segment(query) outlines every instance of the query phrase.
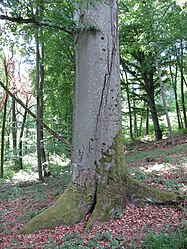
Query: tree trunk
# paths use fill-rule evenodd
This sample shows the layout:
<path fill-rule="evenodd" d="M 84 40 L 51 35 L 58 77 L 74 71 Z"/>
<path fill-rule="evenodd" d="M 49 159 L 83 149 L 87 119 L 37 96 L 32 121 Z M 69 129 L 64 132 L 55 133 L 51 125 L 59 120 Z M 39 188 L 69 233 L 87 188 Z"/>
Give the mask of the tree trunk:
<path fill-rule="evenodd" d="M 162 138 L 162 134 L 159 123 L 158 118 L 157 112 L 154 99 L 154 95 L 153 98 L 150 98 L 150 96 L 148 96 L 148 101 L 150 109 L 152 119 L 154 127 L 155 136 L 156 140 L 161 140 Z"/>
<path fill-rule="evenodd" d="M 133 123 L 132 112 L 131 101 L 130 97 L 129 82 L 126 68 L 125 61 L 121 58 L 120 57 L 120 62 L 123 69 L 123 71 L 125 75 L 125 79 L 124 80 L 123 73 L 121 73 L 121 77 L 122 76 L 125 88 L 127 97 L 127 102 L 129 113 L 129 125 L 130 139 L 133 140 L 134 140 L 133 133 Z"/>
<path fill-rule="evenodd" d="M 138 59 L 142 68 L 142 72 L 141 72 L 144 83 L 144 88 L 147 94 L 148 102 L 150 109 L 152 119 L 153 123 L 155 136 L 156 140 L 161 140 L 162 138 L 162 132 L 160 128 L 155 101 L 155 91 L 154 74 L 156 69 L 154 65 L 154 57 L 152 53 L 150 52 L 146 57 L 145 54 L 143 52 L 139 51 L 138 55 L 139 53 Z M 146 64 L 144 63 L 147 62 Z M 149 69 L 150 67 L 150 71 Z"/>
<path fill-rule="evenodd" d="M 40 103 L 41 101 L 40 108 L 40 112 L 41 116 L 40 119 L 43 123 L 44 113 L 44 75 L 45 71 L 44 66 L 44 43 L 41 43 L 41 53 L 40 70 Z M 40 129 L 41 147 L 41 155 L 42 165 L 44 176 L 49 176 L 50 174 L 48 167 L 46 156 L 44 142 L 44 130 L 42 124 Z M 43 34 L 43 32 L 41 29 L 41 34 Z"/>
<path fill-rule="evenodd" d="M 7 108 L 8 99 L 8 95 L 9 94 L 5 93 L 4 97 L 3 116 L 2 124 L 1 135 L 1 177 L 4 177 L 4 159 L 5 143 L 5 134 L 6 124 Z M 8 64 L 5 56 L 4 59 L 4 65 L 5 75 L 6 83 L 6 87 L 8 87 L 9 81 L 9 73 Z"/>
<path fill-rule="evenodd" d="M 94 0 L 95 6 L 90 5 L 85 1 L 87 5 L 86 9 L 81 8 L 79 15 L 82 21 L 88 25 L 86 30 L 82 30 L 75 36 L 76 60 L 76 77 L 74 101 L 73 123 L 72 158 L 71 157 L 73 171 L 71 184 L 60 197 L 55 204 L 31 220 L 26 226 L 21 229 L 20 233 L 29 233 L 38 230 L 42 228 L 51 227 L 61 223 L 68 225 L 76 223 L 84 219 L 86 214 L 90 214 L 87 224 L 87 228 L 109 219 L 120 217 L 124 209 L 128 199 L 143 193 L 146 197 L 145 187 L 141 188 L 140 185 L 133 181 L 128 177 L 123 158 L 124 154 L 122 139 L 121 120 L 119 59 L 118 48 L 117 15 L 117 0 L 113 0 L 106 4 Z"/>
<path fill-rule="evenodd" d="M 180 43 L 181 55 L 180 65 L 181 77 L 181 97 L 182 105 L 183 117 L 185 130 L 187 128 L 187 124 L 186 109 L 185 104 L 184 89 L 184 70 L 183 66 L 184 68 L 183 61 L 183 43 L 181 39 Z"/>
<path fill-rule="evenodd" d="M 146 130 L 145 128 L 146 132 L 145 130 L 145 135 L 149 135 L 149 108 L 147 105 L 146 112 Z"/>
<path fill-rule="evenodd" d="M 13 150 L 16 151 L 17 149 L 17 127 L 16 112 L 16 104 L 15 100 L 12 100 L 12 129 L 13 145 Z"/>
<path fill-rule="evenodd" d="M 165 98 L 164 91 L 163 83 L 162 81 L 161 70 L 158 63 L 158 57 L 157 59 L 156 48 L 155 50 L 155 60 L 156 68 L 158 73 L 160 85 L 161 95 L 163 103 L 163 104 L 165 111 L 166 118 L 169 131 L 171 142 L 172 145 L 175 145 L 175 140 L 173 135 L 172 128 L 169 116 L 167 105 Z"/>
<path fill-rule="evenodd" d="M 144 87 L 147 94 L 148 102 L 148 103 L 150 110 L 151 115 L 154 128 L 154 131 L 156 140 L 161 140 L 162 138 L 162 132 L 159 123 L 156 106 L 155 103 L 155 87 L 154 80 L 153 76 L 155 71 L 154 70 L 152 71 L 146 74 L 146 72 L 142 74 L 142 75 L 144 82 Z"/>
<path fill-rule="evenodd" d="M 138 133 L 137 118 L 136 103 L 136 102 L 135 98 L 133 98 L 133 114 L 134 128 L 134 137 L 137 138 L 138 137 Z"/>
<path fill-rule="evenodd" d="M 41 143 L 41 110 L 41 99 L 40 82 L 40 58 L 39 41 L 38 32 L 37 30 L 36 39 L 36 86 L 37 104 L 37 115 L 36 113 L 37 119 L 37 123 L 36 121 L 37 127 L 37 155 L 38 167 L 39 179 L 42 180 L 43 180 L 42 169 L 42 160 Z"/>
<path fill-rule="evenodd" d="M 22 142 L 23 138 L 24 130 L 27 116 L 27 112 L 25 109 L 24 112 L 22 124 L 20 132 L 19 143 L 19 168 L 22 169 L 23 169 L 23 140 Z M 26 102 L 26 107 L 28 106 L 28 102 Z"/>
<path fill-rule="evenodd" d="M 140 122 L 138 134 L 139 137 L 142 136 L 142 131 L 143 121 L 145 118 L 146 108 L 147 102 L 144 101 L 143 111 L 142 109 L 141 113 Z"/>
<path fill-rule="evenodd" d="M 72 155 L 72 165 L 73 171 L 72 182 L 77 185 L 82 187 L 87 186 L 90 190 L 92 198 L 91 203 L 87 208 L 87 212 L 94 210 L 88 223 L 105 220 L 113 216 L 117 212 L 122 212 L 125 206 L 125 197 L 124 195 L 125 189 L 122 183 L 126 174 L 126 170 L 123 164 L 123 151 L 121 126 L 120 83 L 119 61 L 118 42 L 117 19 L 117 1 L 113 0 L 108 4 L 103 4 L 95 2 L 95 7 L 88 5 L 88 10 L 80 10 L 80 16 L 84 17 L 84 22 L 95 27 L 99 31 L 87 30 L 79 33 L 76 38 L 76 80 L 74 96 L 73 127 L 72 146 L 73 146 Z"/>
<path fill-rule="evenodd" d="M 16 109 L 16 102 L 13 98 L 12 100 L 12 135 L 13 149 L 14 161 L 13 159 L 14 163 L 14 167 L 15 171 L 19 169 L 18 166 L 18 160 L 17 156 L 18 158 L 17 151 L 17 124 Z"/>
<path fill-rule="evenodd" d="M 5 176 L 4 175 L 4 158 L 5 142 L 5 132 L 6 120 L 7 106 L 8 96 L 9 95 L 5 94 L 4 106 L 3 117 L 2 125 L 1 134 L 1 177 Z"/>
<path fill-rule="evenodd" d="M 44 51 L 43 32 L 43 28 L 40 28 L 40 32 L 41 40 L 42 40 L 40 43 L 40 58 L 39 62 L 40 72 L 40 81 L 39 88 L 40 106 L 40 118 L 41 122 L 43 122 L 44 114 L 44 76 L 45 72 L 44 63 Z M 42 125 L 41 124 L 40 131 L 40 136 L 41 142 L 40 140 L 41 152 L 41 159 L 44 176 L 48 176 L 50 174 L 48 169 L 48 165 L 46 160 L 46 156 L 44 142 L 44 130 Z M 41 0 L 39 2 L 39 12 L 41 20 L 43 18 L 44 2 L 45 1 Z"/>
<path fill-rule="evenodd" d="M 42 227 L 54 225 L 62 222 L 65 224 L 72 224 L 82 220 L 86 214 L 92 213 L 87 225 L 89 228 L 96 223 L 112 218 L 122 213 L 126 203 L 125 191 L 126 189 L 126 168 L 124 165 L 123 157 L 124 153 L 123 149 L 121 125 L 120 84 L 119 59 L 118 46 L 117 17 L 117 1 L 113 0 L 108 4 L 102 4 L 95 1 L 95 6 L 87 5 L 87 9 L 80 9 L 79 17 L 91 27 L 86 30 L 81 31 L 75 36 L 76 60 L 76 81 L 74 95 L 72 154 L 71 158 L 73 171 L 72 178 L 72 182 L 66 191 L 60 198 L 56 207 L 49 208 L 47 212 L 51 217 L 47 220 L 43 212 L 30 226 L 31 230 Z M 38 223 L 38 218 L 43 220 Z M 92 28 L 94 26 L 96 30 Z"/>
<path fill-rule="evenodd" d="M 178 123 L 178 126 L 179 130 L 182 129 L 181 119 L 180 116 L 180 112 L 178 100 L 177 89 L 177 64 L 176 66 L 175 75 L 173 78 L 172 67 L 171 69 L 171 64 L 169 65 L 170 75 L 171 79 L 174 92 L 175 100 L 176 111 Z"/>
<path fill-rule="evenodd" d="M 126 88 L 127 100 L 129 112 L 129 126 L 130 136 L 131 140 L 134 140 L 133 133 L 133 126 L 132 122 L 133 124 L 132 115 L 132 111 L 130 97 L 129 84 L 126 69 L 125 71 L 125 66 L 123 66 L 123 68 L 125 75 L 126 82 L 125 87 Z"/>

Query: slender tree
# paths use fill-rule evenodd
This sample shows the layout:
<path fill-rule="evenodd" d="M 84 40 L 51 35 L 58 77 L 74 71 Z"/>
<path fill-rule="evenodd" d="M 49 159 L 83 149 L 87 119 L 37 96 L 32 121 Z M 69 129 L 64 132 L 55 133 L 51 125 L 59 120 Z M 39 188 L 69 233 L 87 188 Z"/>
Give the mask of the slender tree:
<path fill-rule="evenodd" d="M 184 52 L 184 49 L 182 40 L 181 38 L 180 45 L 180 60 L 179 65 L 180 65 L 181 81 L 181 95 L 182 109 L 183 113 L 184 127 L 187 128 L 187 124 L 186 109 L 185 103 L 184 88 L 184 61 L 183 63 L 184 57 L 183 59 L 184 55 L 183 56 Z"/>
<path fill-rule="evenodd" d="M 6 92 L 4 95 L 4 97 L 2 102 L 3 106 L 3 117 L 2 121 L 1 138 L 1 177 L 5 176 L 4 175 L 4 161 L 5 145 L 5 133 L 6 125 L 7 111 L 8 95 Z M 10 70 L 10 61 L 4 56 L 4 66 L 5 74 L 6 86 L 8 86 L 9 82 L 10 73 L 9 68 Z"/>
<path fill-rule="evenodd" d="M 125 80 L 123 77 L 122 82 L 122 83 L 125 87 L 126 92 L 127 96 L 128 111 L 129 113 L 129 127 L 130 137 L 132 141 L 134 139 L 133 134 L 133 125 L 132 112 L 131 101 L 130 96 L 129 85 L 128 76 L 126 71 L 124 67 L 123 70 L 125 74 Z"/>
<path fill-rule="evenodd" d="M 179 130 L 182 129 L 182 125 L 180 111 L 178 98 L 177 87 L 177 78 L 178 68 L 177 64 L 173 65 L 175 66 L 175 72 L 173 76 L 172 67 L 172 63 L 169 63 L 170 79 L 171 77 L 172 86 L 174 91 L 175 101 L 176 110 L 178 125 Z M 171 57 L 170 60 L 171 62 Z"/>
<path fill-rule="evenodd" d="M 42 108 L 41 103 L 42 105 L 41 97 L 40 72 L 40 47 L 39 42 L 38 31 L 37 29 L 36 39 L 35 37 L 36 45 L 36 83 L 37 107 L 37 115 L 36 113 L 37 119 L 37 128 L 36 126 L 37 134 L 37 155 L 38 167 L 39 179 L 42 180 L 43 180 L 42 167 L 42 158 L 41 141 L 41 118 L 42 112 L 43 112 L 41 108 Z"/>
<path fill-rule="evenodd" d="M 165 111 L 166 118 L 168 126 L 171 142 L 172 145 L 175 145 L 175 140 L 173 135 L 172 128 L 169 116 L 167 105 L 164 93 L 164 88 L 162 79 L 162 75 L 161 70 L 159 66 L 157 55 L 157 53 L 156 48 L 154 43 L 153 46 L 153 47 L 155 55 L 155 60 L 156 68 L 158 73 L 160 85 L 161 94 L 164 107 Z"/>

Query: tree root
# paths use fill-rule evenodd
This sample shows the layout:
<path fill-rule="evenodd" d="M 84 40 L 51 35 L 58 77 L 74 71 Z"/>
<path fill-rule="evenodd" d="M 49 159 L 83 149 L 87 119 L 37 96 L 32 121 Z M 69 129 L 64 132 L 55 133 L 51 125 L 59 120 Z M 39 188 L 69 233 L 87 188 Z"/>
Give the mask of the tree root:
<path fill-rule="evenodd" d="M 94 186 L 89 187 L 79 187 L 74 184 L 70 184 L 69 186 L 54 204 L 36 216 L 20 229 L 19 234 L 28 234 L 36 232 L 41 229 L 51 228 L 56 226 L 62 223 L 65 225 L 70 225 L 74 224 L 83 220 L 85 216 L 89 213 L 92 208 L 94 200 L 94 192 L 95 194 Z"/>
<path fill-rule="evenodd" d="M 155 205 L 159 204 L 160 205 L 173 204 L 177 202 L 178 199 L 179 201 L 179 196 L 171 192 L 161 191 L 154 188 L 151 188 L 142 184 L 141 182 L 136 180 L 129 176 L 128 175 L 127 186 L 127 197 L 128 203 L 131 203 L 139 207 L 144 206 L 145 203 L 149 203 Z"/>
<path fill-rule="evenodd" d="M 87 214 L 92 213 L 87 223 L 86 229 L 89 229 L 93 226 L 110 219 L 119 218 L 122 214 L 126 204 L 132 204 L 139 207 L 143 207 L 145 203 L 158 204 L 170 204 L 177 203 L 179 197 L 173 193 L 160 191 L 153 188 L 147 187 L 141 184 L 141 182 L 135 180 L 128 176 L 122 184 L 121 182 L 121 191 L 118 186 L 117 189 L 114 183 L 107 186 L 98 185 L 96 190 L 95 186 L 85 187 L 81 187 L 74 184 L 71 184 L 54 204 L 35 217 L 27 223 L 24 227 L 20 229 L 19 234 L 27 234 L 35 232 L 41 229 L 51 228 L 60 224 L 68 225 L 72 225 L 83 220 Z"/>

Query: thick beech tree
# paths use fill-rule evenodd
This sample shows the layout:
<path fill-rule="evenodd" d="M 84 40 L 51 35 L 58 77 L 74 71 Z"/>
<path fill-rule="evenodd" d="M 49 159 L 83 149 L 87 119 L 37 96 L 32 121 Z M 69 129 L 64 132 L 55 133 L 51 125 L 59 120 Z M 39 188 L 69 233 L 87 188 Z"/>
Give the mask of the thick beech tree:
<path fill-rule="evenodd" d="M 49 209 L 45 212 L 38 216 L 28 226 L 29 231 L 33 226 L 44 227 L 47 223 L 50 226 L 60 222 L 67 224 L 71 224 L 81 220 L 90 212 L 92 213 L 89 223 L 91 224 L 95 221 L 102 221 L 114 216 L 122 212 L 125 206 L 125 182 L 126 168 L 124 167 L 121 125 L 120 87 L 119 58 L 118 45 L 117 0 L 113 0 L 106 3 L 100 3 L 96 1 L 92 6 L 85 0 L 86 7 L 77 8 L 75 16 L 78 30 L 82 24 L 86 26 L 75 35 L 76 63 L 76 73 L 74 97 L 73 125 L 72 158 L 72 182 L 69 187 L 57 202 L 58 204 Z"/>
<path fill-rule="evenodd" d="M 39 229 L 51 227 L 61 223 L 68 225 L 81 221 L 88 214 L 90 214 L 87 224 L 87 229 L 96 224 L 109 219 L 119 217 L 125 207 L 127 202 L 137 201 L 140 205 L 146 200 L 150 200 L 153 202 L 159 198 L 160 202 L 170 199 L 176 199 L 175 195 L 163 193 L 147 189 L 128 177 L 123 158 L 123 150 L 121 124 L 121 119 L 119 66 L 117 10 L 118 4 L 118 0 L 109 0 L 105 2 L 101 1 L 92 1 L 92 5 L 88 1 L 84 1 L 84 5 L 76 6 L 76 14 L 75 16 L 77 25 L 75 39 L 76 61 L 76 73 L 74 97 L 73 128 L 72 155 L 72 169 L 73 171 L 71 184 L 54 204 L 43 212 L 32 219 L 19 233 L 29 233 Z"/>

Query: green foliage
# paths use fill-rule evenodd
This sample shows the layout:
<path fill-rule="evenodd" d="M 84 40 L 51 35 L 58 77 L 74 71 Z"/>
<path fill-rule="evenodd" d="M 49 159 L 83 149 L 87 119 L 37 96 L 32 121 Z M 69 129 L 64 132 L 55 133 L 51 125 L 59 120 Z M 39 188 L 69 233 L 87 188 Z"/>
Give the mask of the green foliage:
<path fill-rule="evenodd" d="M 15 173 L 15 169 L 14 171 L 13 167 L 6 167 L 6 168 L 4 176 L 5 179 L 11 179 L 14 175 Z"/>
<path fill-rule="evenodd" d="M 29 215 L 29 220 L 30 220 L 36 216 L 37 214 L 35 212 L 31 212 Z"/>
<path fill-rule="evenodd" d="M 187 230 L 179 230 L 179 231 L 175 233 L 173 232 L 166 233 L 159 235 L 157 235 L 152 233 L 148 234 L 142 245 L 141 249 L 183 249 L 187 248 Z"/>
<path fill-rule="evenodd" d="M 64 242 L 63 247 L 64 248 L 76 248 L 79 246 L 82 248 L 87 249 L 92 248 L 96 248 L 103 249 L 107 247 L 102 246 L 102 241 L 108 241 L 108 247 L 114 249 L 121 248 L 121 246 L 125 244 L 126 240 L 123 236 L 118 236 L 113 238 L 110 231 L 106 231 L 102 233 L 96 233 L 94 237 L 91 239 L 85 244 L 83 241 L 84 241 L 84 237 L 82 238 L 77 235 L 73 234 L 67 234 L 67 235 L 62 237 L 62 241 Z"/>
<path fill-rule="evenodd" d="M 137 168 L 130 168 L 128 169 L 129 175 L 130 173 L 133 177 L 134 178 L 138 180 L 144 180 L 148 177 L 147 176 L 141 169 Z"/>
<path fill-rule="evenodd" d="M 148 158 L 152 160 L 157 159 L 161 154 L 159 147 L 158 149 L 151 150 L 147 151 L 139 151 L 138 153 L 134 153 L 132 156 L 128 156 L 126 159 L 127 163 L 132 163 L 134 161 L 138 161 L 136 160 L 142 161 Z M 165 159 L 166 157 L 166 163 L 170 163 L 174 162 L 175 165 L 175 162 L 172 155 L 174 154 L 177 155 L 182 155 L 186 150 L 186 145 L 184 144 L 180 144 L 173 147 L 172 147 L 168 150 L 162 150 L 162 157 L 163 155 Z"/>
<path fill-rule="evenodd" d="M 139 114 L 136 110 L 133 116 L 134 104 L 135 101 L 136 108 L 140 106 L 139 101 L 148 103 L 150 111 L 154 106 L 150 106 L 150 98 L 152 103 L 155 101 L 156 107 L 155 111 L 159 117 L 164 115 L 163 109 L 163 105 L 159 90 L 158 77 L 155 66 L 154 55 L 153 51 L 149 45 L 154 42 L 158 51 L 159 65 L 162 71 L 162 79 L 164 83 L 165 97 L 168 102 L 168 109 L 176 117 L 176 105 L 174 93 L 174 89 L 176 86 L 178 98 L 179 110 L 181 112 L 180 85 L 179 87 L 181 66 L 178 58 L 182 56 L 179 47 L 180 40 L 182 40 L 182 44 L 186 44 L 186 30 L 183 29 L 186 25 L 186 14 L 185 7 L 181 7 L 174 1 L 169 0 L 156 2 L 152 0 L 142 2 L 142 1 L 127 0 L 129 1 L 119 1 L 119 19 L 120 41 L 121 63 L 123 67 L 123 72 L 126 73 L 126 77 L 122 77 L 122 86 L 128 85 L 131 109 L 126 111 L 127 122 L 129 122 L 129 116 L 131 115 L 133 128 L 141 124 L 140 120 L 144 117 L 144 110 Z M 140 136 L 139 127 L 138 128 L 138 134 L 135 128 L 132 133 L 135 138 Z M 167 124 L 162 124 L 161 129 L 165 135 L 167 131 Z M 186 51 L 184 51 L 183 58 L 184 68 L 186 68 Z M 155 127 L 150 127 L 151 123 L 150 121 L 149 130 L 149 134 L 153 134 Z M 146 123 L 144 121 L 140 130 L 144 132 Z M 177 82 L 174 85 L 174 78 L 178 76 Z M 127 91 L 124 91 L 123 98 L 126 97 Z M 177 126 L 178 122 L 172 123 L 173 126 Z M 169 65 L 171 66 L 172 75 L 170 74 Z M 179 68 L 176 70 L 173 68 Z M 150 114 L 148 116 L 152 118 Z"/>

